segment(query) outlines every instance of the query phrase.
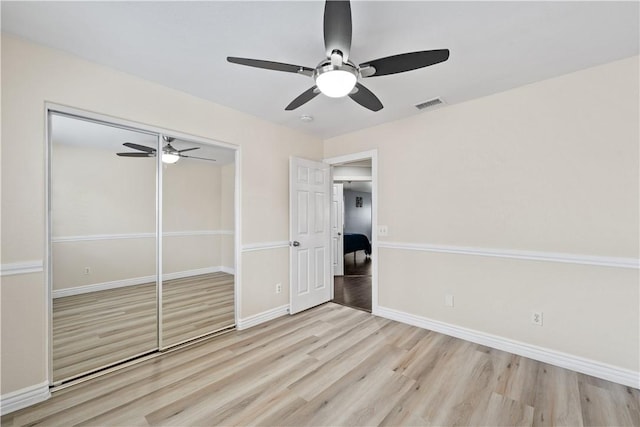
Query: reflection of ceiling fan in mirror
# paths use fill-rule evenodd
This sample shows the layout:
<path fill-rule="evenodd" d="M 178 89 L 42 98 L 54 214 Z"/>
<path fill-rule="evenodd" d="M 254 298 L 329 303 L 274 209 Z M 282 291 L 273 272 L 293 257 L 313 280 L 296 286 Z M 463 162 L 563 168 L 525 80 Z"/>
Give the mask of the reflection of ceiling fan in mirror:
<path fill-rule="evenodd" d="M 162 148 L 162 162 L 167 163 L 176 163 L 181 158 L 192 158 L 201 160 L 216 161 L 215 159 L 211 159 L 181 154 L 185 152 L 198 149 L 201 147 L 195 147 L 179 150 L 176 149 L 170 144 L 175 138 L 163 136 L 163 140 L 168 143 Z M 138 152 L 131 152 L 115 153 L 119 156 L 126 157 L 156 157 L 156 150 L 155 148 L 133 143 L 127 142 L 122 145 L 140 151 Z"/>

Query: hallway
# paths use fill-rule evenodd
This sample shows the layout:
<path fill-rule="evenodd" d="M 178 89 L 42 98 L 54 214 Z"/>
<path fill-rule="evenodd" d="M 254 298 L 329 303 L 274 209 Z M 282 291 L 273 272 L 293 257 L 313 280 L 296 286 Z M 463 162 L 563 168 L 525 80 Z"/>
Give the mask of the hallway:
<path fill-rule="evenodd" d="M 370 312 L 372 307 L 372 261 L 371 257 L 366 257 L 364 251 L 358 251 L 354 254 L 352 253 L 344 256 L 344 276 L 335 276 L 334 281 L 334 297 L 333 302 L 350 307 Z"/>

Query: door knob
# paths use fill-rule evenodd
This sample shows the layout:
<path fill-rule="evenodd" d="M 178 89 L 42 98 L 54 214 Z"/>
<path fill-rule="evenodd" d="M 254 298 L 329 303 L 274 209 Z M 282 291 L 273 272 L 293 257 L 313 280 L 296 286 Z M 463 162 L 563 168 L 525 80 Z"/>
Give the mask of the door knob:
<path fill-rule="evenodd" d="M 338 232 L 337 235 L 340 236 L 343 234 L 340 232 Z"/>
<path fill-rule="evenodd" d="M 292 244 L 295 248 L 296 247 L 300 246 L 300 242 L 296 241 L 293 241 Z"/>

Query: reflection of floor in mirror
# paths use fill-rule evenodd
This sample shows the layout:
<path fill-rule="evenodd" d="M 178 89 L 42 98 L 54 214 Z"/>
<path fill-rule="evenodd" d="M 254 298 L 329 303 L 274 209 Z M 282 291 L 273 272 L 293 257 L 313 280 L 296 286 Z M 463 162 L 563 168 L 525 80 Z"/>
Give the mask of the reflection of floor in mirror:
<path fill-rule="evenodd" d="M 344 276 L 334 276 L 334 302 L 351 307 L 361 309 L 370 312 L 372 305 L 371 301 L 372 265 L 371 257 L 367 257 L 363 251 L 358 251 L 355 253 L 348 254 L 344 256 Z"/>
<path fill-rule="evenodd" d="M 78 375 L 91 370 L 157 349 L 156 298 L 156 283 L 150 283 L 53 299 L 53 379 L 57 381 Z M 163 282 L 163 345 L 170 345 L 229 326 L 234 324 L 234 276 L 224 273 L 212 273 L 171 280 Z"/>

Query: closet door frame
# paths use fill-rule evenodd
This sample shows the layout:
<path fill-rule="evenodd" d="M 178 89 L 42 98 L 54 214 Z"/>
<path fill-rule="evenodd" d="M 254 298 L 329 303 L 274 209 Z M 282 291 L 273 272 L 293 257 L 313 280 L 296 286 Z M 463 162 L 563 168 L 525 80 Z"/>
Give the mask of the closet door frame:
<path fill-rule="evenodd" d="M 46 102 L 44 110 L 45 130 L 44 142 L 45 146 L 45 250 L 44 265 L 46 284 L 46 302 L 47 312 L 45 318 L 45 323 L 47 330 L 45 347 L 47 352 L 45 371 L 47 376 L 47 382 L 51 388 L 60 384 L 54 384 L 53 375 L 53 305 L 52 240 L 51 232 L 52 228 L 52 183 L 51 176 L 52 166 L 51 115 L 56 114 L 77 119 L 149 134 L 157 136 L 158 147 L 162 147 L 162 135 L 169 135 L 176 138 L 233 150 L 235 154 L 234 164 L 235 168 L 234 187 L 234 327 L 238 323 L 241 283 L 241 166 L 241 151 L 240 146 L 220 141 L 127 120 L 54 103 Z M 162 341 L 162 188 L 162 156 L 157 155 L 156 160 L 156 300 L 157 347 L 154 354 L 119 366 L 105 367 L 100 371 L 86 375 L 80 380 L 86 380 L 160 354 L 173 346 L 165 348 Z"/>

